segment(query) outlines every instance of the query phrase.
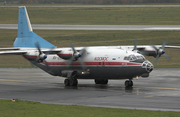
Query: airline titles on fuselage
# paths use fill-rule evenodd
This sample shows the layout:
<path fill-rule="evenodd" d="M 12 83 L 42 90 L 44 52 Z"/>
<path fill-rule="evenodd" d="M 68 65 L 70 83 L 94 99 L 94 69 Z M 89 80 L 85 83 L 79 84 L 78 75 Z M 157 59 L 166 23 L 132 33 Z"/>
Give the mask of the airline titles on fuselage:
<path fill-rule="evenodd" d="M 110 57 L 96 57 L 95 56 L 94 61 L 108 61 L 108 58 Z"/>

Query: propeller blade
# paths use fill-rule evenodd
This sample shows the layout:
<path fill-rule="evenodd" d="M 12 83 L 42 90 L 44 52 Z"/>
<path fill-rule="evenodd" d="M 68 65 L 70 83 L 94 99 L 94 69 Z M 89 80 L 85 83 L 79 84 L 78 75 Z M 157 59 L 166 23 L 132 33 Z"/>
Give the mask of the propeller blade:
<path fill-rule="evenodd" d="M 38 41 L 34 43 L 39 52 L 39 55 L 43 53 L 41 52 L 39 42 Z"/>
<path fill-rule="evenodd" d="M 78 52 L 76 51 L 73 44 L 71 43 L 73 42 L 69 43 L 70 47 L 72 48 L 74 53 Z"/>
<path fill-rule="evenodd" d="M 164 49 L 164 48 L 167 43 L 167 39 L 165 39 L 162 45 L 162 49 Z"/>
<path fill-rule="evenodd" d="M 85 70 L 85 68 L 86 68 L 84 63 L 80 57 L 79 60 L 81 64 L 82 69 Z"/>
<path fill-rule="evenodd" d="M 74 57 L 71 57 L 66 63 L 68 66 L 72 64 L 71 63 L 74 61 Z"/>
<path fill-rule="evenodd" d="M 134 46 L 133 50 L 137 50 L 137 39 L 135 37 L 134 42 Z"/>
<path fill-rule="evenodd" d="M 169 61 L 171 60 L 171 57 L 169 55 L 165 54 L 163 54 L 165 58 Z"/>
<path fill-rule="evenodd" d="M 45 65 L 47 70 L 50 71 L 51 69 L 48 64 L 46 60 L 44 60 Z"/>
<path fill-rule="evenodd" d="M 82 48 L 84 49 L 81 49 L 79 53 L 82 55 L 86 50 L 86 47 Z"/>
<path fill-rule="evenodd" d="M 151 43 L 151 47 L 153 47 L 156 51 L 157 53 L 158 51 L 158 50 L 155 45 Z"/>
<path fill-rule="evenodd" d="M 144 51 L 140 51 L 140 55 L 141 54 L 148 56 L 150 54 L 148 52 Z"/>
<path fill-rule="evenodd" d="M 153 61 L 154 65 L 157 65 L 159 57 L 159 55 L 157 55 L 157 56 L 154 62 Z"/>

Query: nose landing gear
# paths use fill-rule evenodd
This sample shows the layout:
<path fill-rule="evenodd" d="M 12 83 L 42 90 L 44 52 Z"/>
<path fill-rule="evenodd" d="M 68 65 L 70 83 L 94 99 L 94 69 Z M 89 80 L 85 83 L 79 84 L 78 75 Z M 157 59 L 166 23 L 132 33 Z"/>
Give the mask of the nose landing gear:
<path fill-rule="evenodd" d="M 130 80 L 126 80 L 124 84 L 125 84 L 125 87 L 132 87 L 133 86 L 133 82 L 130 78 Z"/>

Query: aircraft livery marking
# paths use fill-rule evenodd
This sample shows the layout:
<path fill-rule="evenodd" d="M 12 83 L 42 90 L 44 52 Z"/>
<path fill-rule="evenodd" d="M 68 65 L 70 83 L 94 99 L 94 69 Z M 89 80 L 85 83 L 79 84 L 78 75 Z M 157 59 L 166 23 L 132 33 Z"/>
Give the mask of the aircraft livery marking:
<path fill-rule="evenodd" d="M 96 57 L 95 56 L 94 61 L 109 61 L 107 59 L 110 57 Z"/>
<path fill-rule="evenodd" d="M 139 63 L 135 63 L 121 62 L 104 62 L 104 65 L 109 66 L 140 66 L 143 64 Z M 47 62 L 48 65 L 60 65 L 58 66 L 62 65 L 66 65 L 66 63 L 64 62 Z M 99 62 L 84 62 L 84 64 L 89 65 L 93 65 L 91 66 L 95 65 L 99 65 L 98 66 L 103 64 L 99 64 Z M 70 65 L 81 65 L 81 63 L 79 62 L 74 62 Z M 44 64 L 45 65 L 44 61 L 42 64 Z"/>

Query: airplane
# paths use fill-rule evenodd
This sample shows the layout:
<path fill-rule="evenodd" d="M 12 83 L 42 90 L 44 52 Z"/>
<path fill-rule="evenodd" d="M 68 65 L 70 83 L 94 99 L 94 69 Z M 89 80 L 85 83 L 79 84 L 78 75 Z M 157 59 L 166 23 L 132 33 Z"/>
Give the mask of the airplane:
<path fill-rule="evenodd" d="M 83 47 L 76 47 L 70 42 L 70 47 L 64 48 L 58 48 L 49 42 L 39 36 L 33 32 L 28 14 L 25 6 L 19 6 L 18 27 L 18 32 L 17 37 L 15 40 L 12 48 L 0 48 L 0 55 L 21 55 L 30 62 L 51 75 L 56 76 L 64 77 L 65 78 L 64 82 L 65 86 L 78 86 L 78 79 L 94 79 L 95 84 L 108 84 L 108 80 L 112 80 L 129 79 L 125 81 L 125 87 L 133 87 L 133 78 L 142 77 L 148 77 L 154 68 L 153 64 L 144 57 L 143 54 L 149 56 L 154 56 L 157 62 L 160 56 L 163 55 L 168 59 L 170 59 L 168 55 L 165 54 L 164 47 L 179 48 L 174 46 L 166 46 L 166 40 L 162 45 L 154 46 L 156 45 L 141 46 L 137 46 L 136 40 L 134 46 L 105 46 Z"/>

